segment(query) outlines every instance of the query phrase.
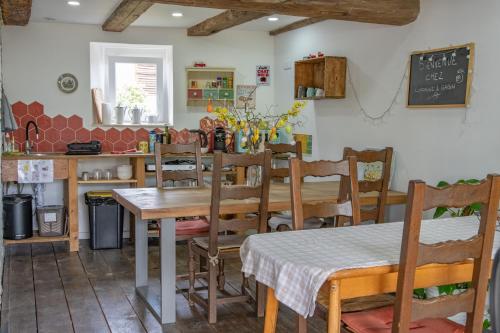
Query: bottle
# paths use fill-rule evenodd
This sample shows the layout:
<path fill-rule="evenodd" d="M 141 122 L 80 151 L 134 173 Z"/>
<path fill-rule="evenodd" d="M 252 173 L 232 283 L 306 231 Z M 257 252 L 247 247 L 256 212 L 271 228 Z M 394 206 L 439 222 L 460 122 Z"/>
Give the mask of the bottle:
<path fill-rule="evenodd" d="M 223 77 L 223 88 L 226 88 L 224 89 L 228 88 L 228 79 L 227 77 Z"/>
<path fill-rule="evenodd" d="M 229 76 L 227 80 L 228 82 L 228 88 L 231 89 L 233 88 L 233 77 L 231 76 Z"/>
<path fill-rule="evenodd" d="M 149 133 L 149 151 L 153 153 L 154 153 L 155 149 L 156 136 L 156 132 L 155 130 L 151 130 Z"/>
<path fill-rule="evenodd" d="M 169 132 L 169 127 L 167 126 L 165 126 L 165 131 L 164 142 L 162 143 L 166 144 L 170 144 L 171 142 L 171 140 Z"/>

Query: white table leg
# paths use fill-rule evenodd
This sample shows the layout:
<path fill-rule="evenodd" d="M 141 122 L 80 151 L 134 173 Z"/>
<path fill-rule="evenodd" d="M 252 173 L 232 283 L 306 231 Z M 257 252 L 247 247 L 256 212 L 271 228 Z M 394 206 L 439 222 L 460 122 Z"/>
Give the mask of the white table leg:
<path fill-rule="evenodd" d="M 148 243 L 147 222 L 143 221 L 137 217 L 135 219 L 135 284 L 136 288 L 142 287 L 146 287 L 148 284 Z"/>
<path fill-rule="evenodd" d="M 176 317 L 176 252 L 175 229 L 175 218 L 162 219 L 161 225 L 160 246 L 161 276 L 161 324 L 171 323 L 175 323 Z"/>

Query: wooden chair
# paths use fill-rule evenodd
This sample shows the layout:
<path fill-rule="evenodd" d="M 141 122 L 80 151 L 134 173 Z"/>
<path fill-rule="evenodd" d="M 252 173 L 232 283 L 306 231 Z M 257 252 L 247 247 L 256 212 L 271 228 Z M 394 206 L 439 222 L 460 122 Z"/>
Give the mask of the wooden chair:
<path fill-rule="evenodd" d="M 270 149 L 273 155 L 284 154 L 294 154 L 296 159 L 302 160 L 302 145 L 300 141 L 298 141 L 293 144 L 273 144 L 266 142 L 265 145 L 265 149 Z M 278 179 L 282 181 L 289 176 L 289 167 L 278 167 L 271 169 L 271 179 Z"/>
<path fill-rule="evenodd" d="M 292 218 L 290 214 L 286 212 L 278 212 L 276 213 L 269 213 L 270 218 L 268 223 L 269 231 L 273 230 L 282 231 L 292 230 Z M 296 159 L 302 160 L 302 144 L 300 141 L 296 141 L 295 144 L 273 144 L 266 142 L 265 147 L 266 149 L 270 149 L 273 154 L 273 156 L 281 154 L 294 154 Z M 289 168 L 287 167 L 277 167 L 271 169 L 271 180 L 275 180 L 279 182 L 284 182 L 286 177 L 287 179 L 290 175 Z"/>
<path fill-rule="evenodd" d="M 375 221 L 375 223 L 383 223 L 384 219 L 385 207 L 390 179 L 391 173 L 391 167 L 393 151 L 393 147 L 387 147 L 382 150 L 371 150 L 357 151 L 351 148 L 347 147 L 344 149 L 343 158 L 345 159 L 349 156 L 355 156 L 358 162 L 365 163 L 381 162 L 383 167 L 382 172 L 382 177 L 379 179 L 374 181 L 362 180 L 359 181 L 359 193 L 374 192 L 372 191 L 379 192 L 379 196 L 376 207 L 370 209 L 361 209 L 361 221 Z M 341 191 L 346 191 L 349 183 L 341 182 Z"/>
<path fill-rule="evenodd" d="M 489 175 L 486 180 L 477 185 L 458 184 L 443 189 L 427 186 L 423 181 L 411 181 L 409 185 L 407 208 L 404 227 L 397 284 L 396 302 L 394 306 L 362 312 L 343 314 L 342 319 L 349 329 L 355 332 L 383 332 L 382 328 L 392 321 L 392 332 L 409 332 L 411 327 L 433 328 L 435 332 L 455 332 L 463 329 L 467 332 L 476 333 L 482 332 L 484 308 L 490 270 L 493 243 L 496 225 L 498 204 L 500 196 L 500 176 Z M 435 244 L 423 244 L 419 242 L 422 217 L 422 212 L 437 207 L 462 207 L 474 203 L 482 203 L 480 224 L 477 235 L 467 240 L 452 240 Z M 418 300 L 413 298 L 414 285 L 416 268 L 428 264 L 451 264 L 465 261 L 472 258 L 474 264 L 471 287 L 461 294 L 442 296 L 426 300 Z M 445 318 L 461 312 L 467 312 L 467 319 L 465 328 Z M 369 320 L 371 329 L 365 327 Z"/>
<path fill-rule="evenodd" d="M 358 190 L 356 157 L 348 157 L 348 159 L 336 162 L 330 161 L 320 161 L 308 162 L 302 161 L 296 158 L 290 159 L 290 183 L 292 206 L 292 218 L 294 230 L 302 230 L 304 227 L 304 220 L 312 217 L 321 218 L 326 218 L 339 216 L 350 217 L 352 225 L 358 225 L 360 222 L 360 207 Z M 301 190 L 303 177 L 317 177 L 341 176 L 344 181 L 350 185 L 347 191 L 340 195 L 336 204 L 329 203 L 307 204 L 302 204 L 302 194 Z"/>
<path fill-rule="evenodd" d="M 490 289 L 489 293 L 490 297 L 489 302 L 490 309 L 491 327 L 491 332 L 500 332 L 500 250 L 496 253 L 492 271 Z"/>
<path fill-rule="evenodd" d="M 156 183 L 158 188 L 164 188 L 165 182 L 169 181 L 178 182 L 176 181 L 194 180 L 199 188 L 204 186 L 201 158 L 201 152 L 200 143 L 197 141 L 190 144 L 167 144 L 155 143 L 155 159 Z M 176 221 L 176 241 L 183 241 L 192 239 L 194 237 L 207 236 L 210 226 L 206 217 L 195 217 L 191 218 Z M 185 154 L 194 154 L 195 164 L 195 169 L 191 170 L 182 170 L 176 171 L 162 170 L 162 158 L 169 156 L 181 156 Z M 184 280 L 190 277 L 185 274 L 176 276 L 178 280 Z M 200 272 L 195 274 L 199 277 L 204 277 L 208 274 L 205 272 Z"/>
<path fill-rule="evenodd" d="M 223 297 L 217 297 L 217 269 L 224 260 L 240 258 L 239 249 L 245 238 L 244 231 L 255 228 L 258 232 L 266 232 L 267 224 L 270 179 L 271 151 L 267 150 L 265 152 L 254 155 L 215 153 L 214 160 L 212 190 L 212 198 L 210 214 L 210 229 L 208 237 L 196 237 L 188 242 L 189 258 L 190 284 L 188 298 L 191 306 L 196 303 L 208 309 L 208 317 L 209 323 L 215 323 L 217 319 L 217 305 L 236 302 L 245 302 L 249 300 L 249 296 L 245 294 L 231 296 L 225 293 Z M 262 183 L 256 186 L 231 185 L 227 186 L 221 184 L 221 172 L 222 168 L 229 165 L 240 167 L 245 167 L 256 165 L 262 167 Z M 251 198 L 258 198 L 259 202 L 258 211 L 251 215 L 247 215 L 242 219 L 224 220 L 220 218 L 221 213 L 232 213 L 223 210 L 220 203 L 226 200 L 247 200 Z M 194 274 L 195 256 L 205 258 L 208 262 L 208 300 L 203 299 L 194 289 L 195 278 Z M 257 285 L 258 305 L 262 304 L 259 300 L 264 298 L 263 286 Z M 238 233 L 233 235 L 221 234 L 228 231 Z M 258 312 L 264 312 L 259 307 Z M 220 270 L 222 275 L 223 266 Z"/>

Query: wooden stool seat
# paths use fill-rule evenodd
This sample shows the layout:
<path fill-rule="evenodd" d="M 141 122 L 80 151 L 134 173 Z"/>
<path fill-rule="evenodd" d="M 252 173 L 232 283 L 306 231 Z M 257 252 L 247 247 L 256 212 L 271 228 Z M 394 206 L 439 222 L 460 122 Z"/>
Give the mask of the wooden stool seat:
<path fill-rule="evenodd" d="M 210 227 L 209 223 L 205 217 L 196 218 L 189 220 L 183 220 L 177 221 L 175 226 L 176 232 L 176 236 L 180 236 L 197 235 L 208 233 Z"/>
<path fill-rule="evenodd" d="M 342 314 L 342 320 L 349 330 L 356 333 L 389 333 L 392 331 L 392 327 L 394 307 L 390 306 L 386 307 L 360 312 L 357 312 Z M 410 322 L 410 332 L 419 333 L 460 333 L 464 332 L 465 327 L 446 318 L 428 318 Z"/>
<path fill-rule="evenodd" d="M 223 250 L 237 249 L 238 251 L 243 242 L 246 238 L 246 236 L 238 235 L 222 235 L 218 237 L 217 248 L 222 251 Z M 198 246 L 206 250 L 209 248 L 209 237 L 197 237 L 193 239 L 193 243 Z"/>

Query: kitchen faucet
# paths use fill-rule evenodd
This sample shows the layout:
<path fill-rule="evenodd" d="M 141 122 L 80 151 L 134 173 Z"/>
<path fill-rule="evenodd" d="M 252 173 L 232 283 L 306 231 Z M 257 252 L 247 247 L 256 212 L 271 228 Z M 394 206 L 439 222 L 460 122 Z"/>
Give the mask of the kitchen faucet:
<path fill-rule="evenodd" d="M 25 152 L 28 156 L 31 152 L 31 148 L 32 150 L 31 144 L 29 138 L 29 131 L 30 125 L 33 125 L 35 127 L 36 137 L 37 141 L 39 137 L 39 130 L 37 124 L 33 121 L 30 120 L 26 125 L 26 135 L 25 148 Z"/>

